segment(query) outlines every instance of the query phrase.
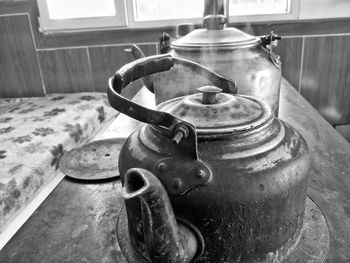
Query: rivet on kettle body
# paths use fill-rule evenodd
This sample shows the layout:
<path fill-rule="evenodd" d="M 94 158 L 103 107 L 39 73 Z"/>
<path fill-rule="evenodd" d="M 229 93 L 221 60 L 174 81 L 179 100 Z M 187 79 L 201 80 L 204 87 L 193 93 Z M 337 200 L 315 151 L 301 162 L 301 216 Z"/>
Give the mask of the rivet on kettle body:
<path fill-rule="evenodd" d="M 179 178 L 174 178 L 172 181 L 172 187 L 176 189 L 180 189 L 182 187 L 183 183 L 183 181 Z"/>
<path fill-rule="evenodd" d="M 201 178 L 205 177 L 206 174 L 205 171 L 201 170 L 203 169 L 198 169 L 196 172 L 196 176 L 197 178 Z"/>
<path fill-rule="evenodd" d="M 167 164 L 163 162 L 160 162 L 157 166 L 158 171 L 161 172 L 165 172 L 167 169 Z"/>

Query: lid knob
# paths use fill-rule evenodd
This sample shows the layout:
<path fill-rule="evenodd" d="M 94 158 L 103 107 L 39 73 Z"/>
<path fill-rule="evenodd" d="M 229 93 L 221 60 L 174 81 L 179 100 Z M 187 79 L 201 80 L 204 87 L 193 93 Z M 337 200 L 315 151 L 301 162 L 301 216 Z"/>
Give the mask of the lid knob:
<path fill-rule="evenodd" d="M 217 94 L 222 92 L 222 89 L 219 88 L 214 86 L 204 86 L 196 89 L 203 94 L 202 99 L 202 104 L 215 104 L 216 100 L 216 96 Z"/>

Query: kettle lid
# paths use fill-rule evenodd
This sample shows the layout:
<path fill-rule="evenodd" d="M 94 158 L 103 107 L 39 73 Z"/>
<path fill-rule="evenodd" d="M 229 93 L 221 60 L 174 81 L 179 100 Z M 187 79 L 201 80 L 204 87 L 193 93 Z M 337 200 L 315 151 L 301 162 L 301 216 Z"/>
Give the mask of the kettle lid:
<path fill-rule="evenodd" d="M 205 86 L 197 89 L 202 93 L 198 93 L 169 100 L 158 105 L 157 109 L 171 114 L 180 119 L 190 123 L 196 127 L 196 131 L 199 136 L 205 136 L 225 134 L 239 133 L 257 128 L 273 119 L 274 117 L 272 110 L 266 103 L 259 99 L 249 96 L 224 93 L 221 93 L 221 89 L 213 86 Z"/>
<path fill-rule="evenodd" d="M 170 46 L 174 49 L 193 49 L 238 48 L 257 45 L 261 42 L 261 38 L 247 34 L 236 28 L 226 26 L 229 19 L 229 1 L 222 1 L 204 0 L 204 6 L 203 21 L 204 29 L 199 29 L 195 30 L 183 37 L 173 42 Z"/>
<path fill-rule="evenodd" d="M 258 45 L 260 43 L 261 39 L 258 37 L 250 35 L 236 28 L 232 27 L 224 27 L 226 28 L 213 30 L 207 29 L 197 29 L 191 32 L 185 36 L 171 43 L 171 48 L 175 49 L 197 49 L 220 48 L 238 48 Z"/>

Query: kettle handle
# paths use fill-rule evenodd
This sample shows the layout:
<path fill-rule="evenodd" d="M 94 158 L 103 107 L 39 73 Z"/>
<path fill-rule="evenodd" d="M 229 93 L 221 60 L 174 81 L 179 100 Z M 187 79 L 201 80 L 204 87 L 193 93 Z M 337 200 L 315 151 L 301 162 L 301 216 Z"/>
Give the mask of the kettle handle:
<path fill-rule="evenodd" d="M 237 94 L 237 86 L 236 82 L 228 78 L 222 76 L 213 71 L 206 67 L 198 63 L 185 59 L 179 58 L 175 58 L 170 54 L 160 54 L 162 55 L 157 55 L 141 58 L 134 61 L 125 65 L 116 72 L 114 79 L 120 79 L 118 83 L 113 81 L 113 88 L 118 91 L 118 89 L 122 90 L 131 82 L 141 78 L 155 73 L 167 71 L 169 70 L 176 64 L 180 65 L 187 68 L 193 72 L 206 78 L 213 84 L 218 87 L 222 89 L 224 93 L 228 93 Z"/>
<path fill-rule="evenodd" d="M 165 55 L 160 55 L 143 58 L 137 60 L 125 65 L 117 71 L 113 78 L 109 79 L 107 94 L 110 105 L 115 109 L 124 114 L 132 118 L 145 123 L 162 126 L 171 129 L 177 124 L 182 122 L 181 120 L 170 114 L 165 112 L 153 110 L 142 106 L 131 101 L 121 95 L 121 91 L 132 82 L 143 77 L 151 74 L 168 70 L 174 66 L 174 62 L 173 57 L 167 54 Z"/>
<path fill-rule="evenodd" d="M 125 65 L 117 71 L 114 77 L 110 78 L 107 93 L 110 105 L 115 109 L 139 121 L 155 125 L 159 125 L 170 128 L 174 125 L 182 121 L 167 113 L 153 110 L 143 107 L 135 103 L 120 95 L 121 91 L 132 82 L 143 77 L 156 73 L 170 70 L 175 64 L 179 64 L 188 68 L 194 72 L 203 75 L 216 86 L 222 89 L 226 93 L 237 93 L 237 86 L 235 82 L 219 75 L 207 68 L 197 63 L 188 60 L 176 58 L 169 54 L 159 55 L 151 56 L 139 59 Z"/>
<path fill-rule="evenodd" d="M 188 60 L 175 58 L 168 54 L 158 55 L 142 58 L 125 65 L 116 72 L 115 76 L 109 79 L 109 84 L 107 92 L 109 102 L 112 107 L 120 112 L 125 114 L 132 118 L 142 122 L 167 128 L 172 132 L 173 140 L 178 145 L 182 139 L 191 138 L 195 139 L 192 143 L 196 142 L 196 138 L 195 128 L 190 123 L 183 121 L 168 113 L 149 109 L 135 103 L 120 95 L 121 91 L 133 81 L 148 75 L 169 70 L 176 64 L 182 65 L 190 69 L 195 72 L 205 76 L 210 81 L 215 85 L 221 88 L 225 93 L 236 93 L 237 88 L 235 82 L 221 76 L 199 64 Z M 191 154 L 197 158 L 197 154 Z"/>

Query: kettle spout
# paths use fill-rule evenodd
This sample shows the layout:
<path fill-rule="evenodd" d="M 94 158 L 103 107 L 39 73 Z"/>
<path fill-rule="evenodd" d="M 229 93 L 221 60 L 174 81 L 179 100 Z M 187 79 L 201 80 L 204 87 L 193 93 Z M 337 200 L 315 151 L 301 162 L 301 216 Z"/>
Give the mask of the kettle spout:
<path fill-rule="evenodd" d="M 196 253 L 197 249 L 197 241 L 194 233 L 183 225 L 177 223 L 168 195 L 158 178 L 148 171 L 140 168 L 132 168 L 126 172 L 122 195 L 124 199 L 130 199 L 135 197 L 139 197 L 141 201 L 144 239 L 147 251 L 153 263 L 183 263 L 190 262 Z"/>
<path fill-rule="evenodd" d="M 135 60 L 146 57 L 142 51 L 137 45 L 133 44 L 132 46 L 124 50 L 126 52 L 131 54 Z M 154 93 L 153 83 L 150 76 L 146 76 L 142 78 L 142 84 L 149 90 L 153 93 Z"/>

